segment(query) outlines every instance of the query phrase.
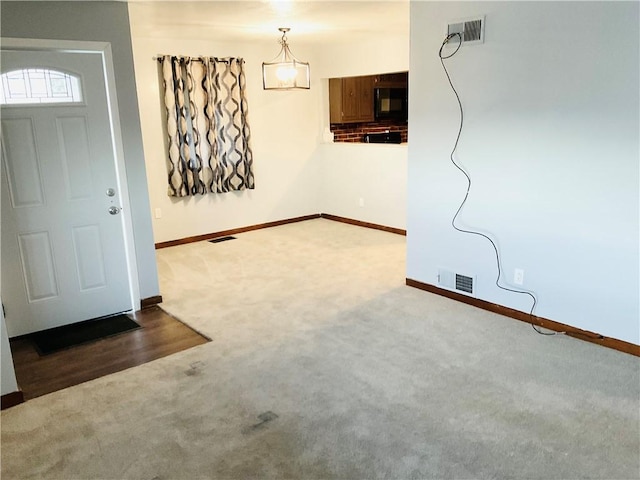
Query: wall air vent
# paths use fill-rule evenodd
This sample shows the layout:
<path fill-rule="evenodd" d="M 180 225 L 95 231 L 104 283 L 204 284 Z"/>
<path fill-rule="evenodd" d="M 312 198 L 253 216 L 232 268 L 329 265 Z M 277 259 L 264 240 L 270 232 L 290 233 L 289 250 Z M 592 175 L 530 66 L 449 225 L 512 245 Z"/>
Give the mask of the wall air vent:
<path fill-rule="evenodd" d="M 473 278 L 464 275 L 456 274 L 456 282 L 455 289 L 468 293 L 473 294 Z"/>
<path fill-rule="evenodd" d="M 463 45 L 467 45 L 480 44 L 484 42 L 485 17 L 474 17 L 476 18 L 467 19 L 449 23 L 447 27 L 447 35 L 453 33 L 460 33 L 462 37 Z M 457 42 L 454 38 L 449 45 L 457 47 Z"/>
<path fill-rule="evenodd" d="M 475 277 L 458 273 L 445 269 L 438 269 L 438 285 L 448 289 L 471 295 L 474 295 Z"/>

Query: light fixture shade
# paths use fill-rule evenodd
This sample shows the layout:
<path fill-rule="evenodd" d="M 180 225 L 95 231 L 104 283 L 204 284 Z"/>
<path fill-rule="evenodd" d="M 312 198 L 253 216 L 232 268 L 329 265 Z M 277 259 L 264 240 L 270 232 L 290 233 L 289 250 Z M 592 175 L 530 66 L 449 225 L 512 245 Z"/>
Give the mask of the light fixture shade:
<path fill-rule="evenodd" d="M 263 62 L 262 66 L 263 76 L 263 89 L 270 90 L 310 89 L 310 72 L 309 63 L 301 61 L 294 57 L 289 48 L 287 42 L 286 33 L 290 30 L 287 28 L 281 28 L 279 29 L 283 34 L 280 42 L 282 47 L 279 53 L 274 59 L 269 62 Z"/>

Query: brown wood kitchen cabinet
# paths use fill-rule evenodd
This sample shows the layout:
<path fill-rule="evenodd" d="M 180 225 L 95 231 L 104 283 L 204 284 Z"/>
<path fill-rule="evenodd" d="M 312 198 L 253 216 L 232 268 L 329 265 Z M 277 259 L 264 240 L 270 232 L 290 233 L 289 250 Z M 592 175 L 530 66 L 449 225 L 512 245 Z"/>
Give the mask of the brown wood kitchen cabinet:
<path fill-rule="evenodd" d="M 330 118 L 330 123 L 341 123 L 370 122 L 374 120 L 374 107 L 373 98 L 374 76 L 358 76 L 354 77 L 333 78 L 329 80 Z"/>

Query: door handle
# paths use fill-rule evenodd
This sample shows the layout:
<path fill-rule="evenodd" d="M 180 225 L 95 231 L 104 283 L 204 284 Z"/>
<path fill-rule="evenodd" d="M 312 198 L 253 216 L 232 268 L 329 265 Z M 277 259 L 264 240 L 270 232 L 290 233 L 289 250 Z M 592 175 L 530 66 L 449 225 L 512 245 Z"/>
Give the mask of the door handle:
<path fill-rule="evenodd" d="M 119 207 L 115 206 L 111 206 L 110 208 L 109 206 L 108 212 L 112 215 L 117 215 L 121 210 Z"/>

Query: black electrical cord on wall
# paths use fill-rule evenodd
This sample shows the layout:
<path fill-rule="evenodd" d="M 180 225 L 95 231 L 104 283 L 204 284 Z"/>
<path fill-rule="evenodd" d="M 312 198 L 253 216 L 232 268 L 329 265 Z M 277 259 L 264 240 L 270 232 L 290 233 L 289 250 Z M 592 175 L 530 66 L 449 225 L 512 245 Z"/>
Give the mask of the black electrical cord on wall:
<path fill-rule="evenodd" d="M 537 333 L 543 335 L 555 335 L 564 333 L 566 332 L 544 332 L 538 329 L 534 322 L 534 311 L 538 301 L 536 296 L 533 292 L 505 287 L 499 284 L 502 276 L 502 267 L 499 252 L 496 244 L 489 236 L 480 232 L 464 229 L 456 226 L 456 220 L 468 199 L 472 183 L 470 175 L 455 161 L 454 156 L 458 146 L 463 127 L 464 119 L 464 113 L 462 104 L 458 93 L 452 82 L 450 75 L 445 65 L 444 60 L 451 58 L 458 52 L 462 44 L 462 37 L 461 33 L 451 33 L 446 36 L 439 50 L 438 55 L 449 84 L 456 97 L 458 103 L 460 114 L 460 121 L 458 131 L 454 145 L 450 155 L 450 160 L 457 169 L 464 174 L 467 180 L 467 187 L 465 196 L 452 219 L 451 224 L 454 229 L 460 232 L 482 237 L 489 241 L 494 250 L 498 273 L 495 283 L 498 288 L 510 292 L 529 296 L 533 302 L 529 313 L 530 317 L 530 324 Z M 443 49 L 454 37 L 458 37 L 458 44 L 453 52 L 448 55 L 443 55 Z"/>

